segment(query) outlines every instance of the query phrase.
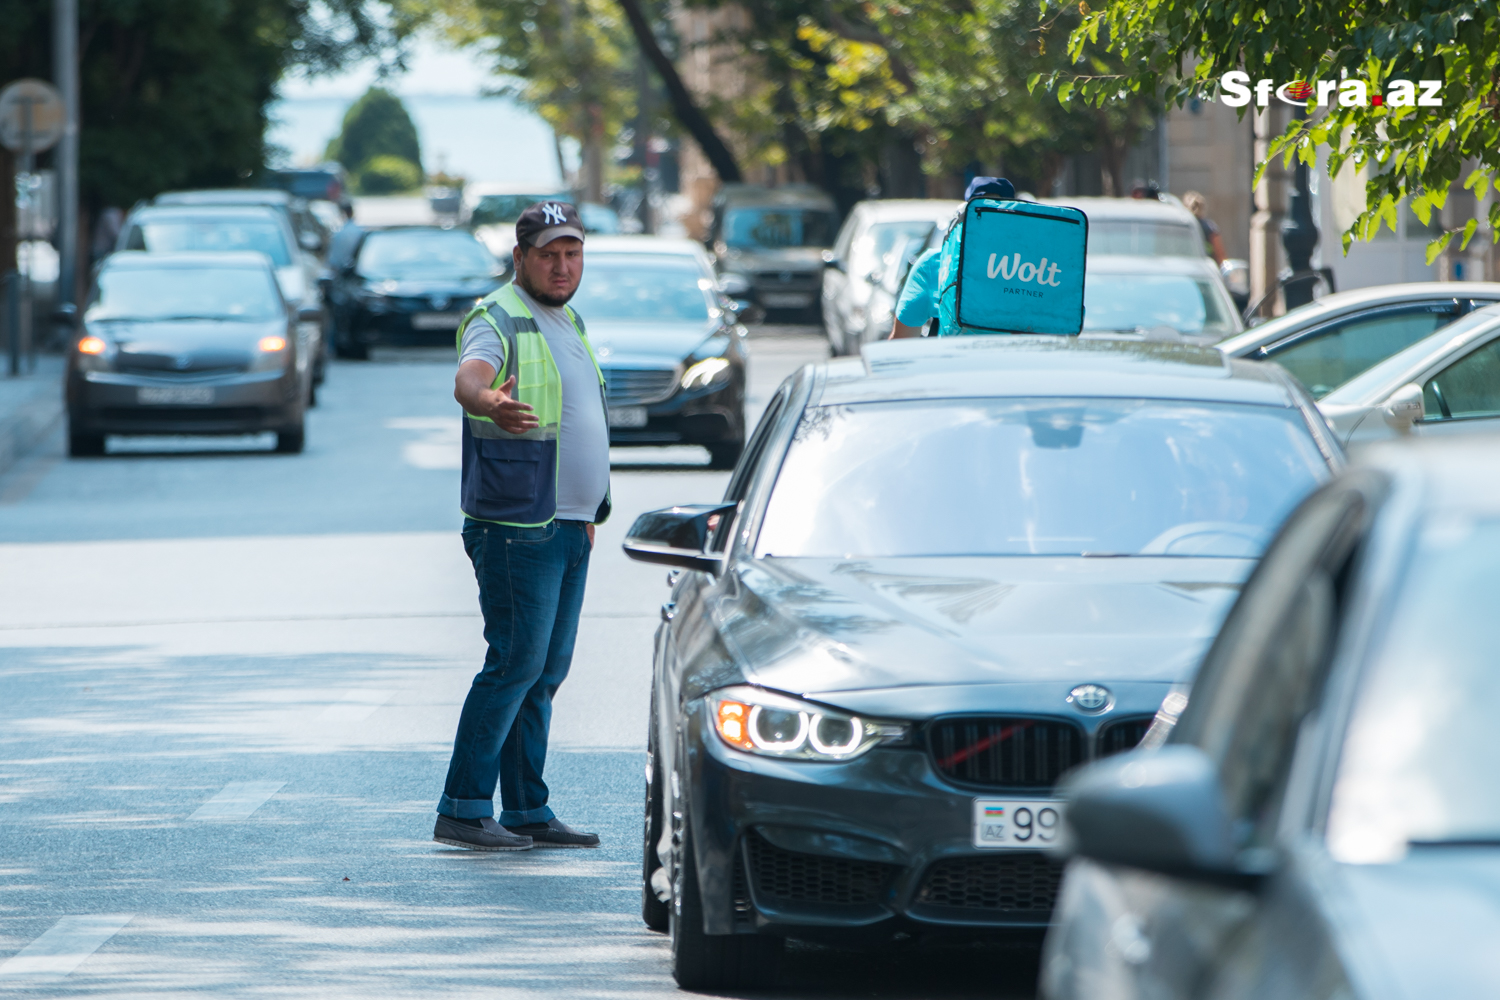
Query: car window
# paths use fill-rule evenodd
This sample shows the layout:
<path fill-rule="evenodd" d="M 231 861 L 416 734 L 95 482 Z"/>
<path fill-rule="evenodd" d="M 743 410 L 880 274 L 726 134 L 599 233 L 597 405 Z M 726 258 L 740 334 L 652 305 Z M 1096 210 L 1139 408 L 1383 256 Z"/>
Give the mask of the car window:
<path fill-rule="evenodd" d="M 895 255 L 912 239 L 924 239 L 933 225 L 930 221 L 904 221 L 878 224 L 870 227 L 866 234 L 854 243 L 849 260 L 849 270 L 852 276 L 862 277 L 877 269 L 884 269 L 895 262 Z"/>
<path fill-rule="evenodd" d="M 275 282 L 268 271 L 249 268 L 167 267 L 158 269 L 105 267 L 99 275 L 94 298 L 85 315 L 88 321 L 131 320 L 206 319 L 241 321 L 262 321 L 284 318 L 285 306 Z"/>
<path fill-rule="evenodd" d="M 156 252 L 194 252 L 257 251 L 269 257 L 277 268 L 289 266 L 293 258 L 285 230 L 271 219 L 255 219 L 202 217 L 150 220 L 132 226 L 127 238 L 126 249 Z"/>
<path fill-rule="evenodd" d="M 470 226 L 490 225 L 515 222 L 526 208 L 541 201 L 558 201 L 572 203 L 574 199 L 567 193 L 554 194 L 538 193 L 536 194 L 494 194 L 482 195 L 473 209 L 469 221 Z"/>
<path fill-rule="evenodd" d="M 1492 340 L 1452 364 L 1426 382 L 1423 388 L 1424 420 L 1470 419 L 1500 416 L 1500 340 Z"/>
<path fill-rule="evenodd" d="M 1164 400 L 1044 398 L 880 402 L 816 407 L 804 413 L 773 489 L 756 548 L 763 556 L 860 557 L 1007 555 L 1256 557 L 1286 514 L 1330 472 L 1298 409 Z"/>
<path fill-rule="evenodd" d="M 1085 283 L 1085 312 L 1083 328 L 1084 332 L 1146 332 L 1163 325 L 1184 335 L 1224 337 L 1236 332 L 1235 324 L 1210 281 L 1181 275 L 1141 274 L 1101 274 L 1089 273 Z"/>
<path fill-rule="evenodd" d="M 1335 779 L 1327 827 L 1329 851 L 1342 862 L 1371 863 L 1397 860 L 1414 843 L 1500 843 L 1500 741 L 1495 740 L 1494 705 L 1500 697 L 1500 672 L 1495 669 L 1500 623 L 1491 606 L 1500 588 L 1500 522 L 1447 513 L 1433 516 L 1419 527 L 1412 555 L 1390 604 L 1389 625 L 1376 641 L 1352 708 Z"/>
<path fill-rule="evenodd" d="M 723 228 L 723 241 L 732 248 L 826 247 L 832 243 L 834 219 L 833 213 L 821 210 L 784 208 L 731 208 L 725 214 Z"/>
<path fill-rule="evenodd" d="M 856 210 L 845 222 L 838 233 L 837 240 L 833 249 L 836 259 L 847 264 L 851 247 L 856 230 L 860 228 L 864 215 Z"/>
<path fill-rule="evenodd" d="M 1121 220 L 1090 220 L 1088 231 L 1087 252 L 1092 255 L 1100 254 L 1140 256 L 1180 256 L 1205 257 L 1203 238 L 1198 227 L 1174 223 Z"/>
<path fill-rule="evenodd" d="M 437 279 L 458 280 L 490 276 L 498 270 L 498 263 L 485 247 L 469 234 L 460 230 L 396 230 L 370 233 L 360 247 L 356 269 L 360 275 L 373 280 L 398 280 Z"/>
<path fill-rule="evenodd" d="M 747 444 L 724 495 L 724 502 L 737 502 L 745 499 L 755 468 L 759 465 L 768 440 L 772 434 L 784 408 L 789 394 L 783 390 L 768 404 Z"/>
<path fill-rule="evenodd" d="M 1340 488 L 1311 500 L 1291 519 L 1249 581 L 1204 662 L 1187 709 L 1172 738 L 1198 744 L 1218 763 L 1225 802 L 1233 819 L 1241 820 L 1245 840 L 1269 837 L 1275 795 L 1286 775 L 1300 722 L 1314 704 L 1331 652 L 1356 544 L 1365 521 L 1366 500 L 1358 490 Z"/>
<path fill-rule="evenodd" d="M 703 323 L 709 320 L 714 303 L 712 290 L 714 283 L 695 258 L 684 256 L 629 254 L 596 254 L 587 257 L 582 280 L 571 304 L 589 322 L 601 319 L 647 321 L 692 321 Z"/>
<path fill-rule="evenodd" d="M 1449 323 L 1455 317 L 1446 310 L 1436 311 L 1429 305 L 1377 316 L 1355 317 L 1329 326 L 1310 335 L 1292 340 L 1285 345 L 1268 347 L 1261 355 L 1280 364 L 1302 383 L 1316 399 L 1320 399 L 1344 383 Z"/>

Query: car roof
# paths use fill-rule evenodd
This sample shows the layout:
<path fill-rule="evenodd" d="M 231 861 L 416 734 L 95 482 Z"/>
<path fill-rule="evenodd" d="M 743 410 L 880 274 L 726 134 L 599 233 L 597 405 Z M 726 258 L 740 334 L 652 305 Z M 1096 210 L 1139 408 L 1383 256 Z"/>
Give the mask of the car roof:
<path fill-rule="evenodd" d="M 1500 282 L 1413 282 L 1368 287 L 1330 294 L 1223 341 L 1217 346 L 1226 353 L 1242 355 L 1264 344 L 1347 314 L 1377 307 L 1431 299 L 1491 298 L 1500 302 Z"/>
<path fill-rule="evenodd" d="M 152 218 L 267 219 L 286 224 L 286 214 L 271 206 L 258 204 L 230 205 L 206 205 L 185 205 L 141 206 L 132 211 L 128 221 L 137 221 L 143 218 Z"/>
<path fill-rule="evenodd" d="M 585 242 L 586 252 L 630 253 L 676 255 L 697 257 L 705 252 L 701 244 L 689 239 L 648 235 L 610 235 L 589 235 Z"/>
<path fill-rule="evenodd" d="M 727 206 L 793 206 L 825 209 L 831 211 L 835 209 L 833 199 L 823 190 L 808 184 L 792 184 L 772 188 L 748 184 L 729 184 L 723 186 L 715 199 L 715 203 Z"/>
<path fill-rule="evenodd" d="M 1078 208 L 1092 220 L 1159 222 L 1168 222 L 1186 225 L 1196 224 L 1196 218 L 1191 212 L 1177 204 L 1150 199 L 1095 197 L 1072 197 L 1068 198 L 1038 198 L 1038 204 Z"/>
<path fill-rule="evenodd" d="M 286 191 L 278 189 L 207 189 L 161 193 L 152 200 L 154 205 L 259 205 L 290 206 L 295 197 Z"/>
<path fill-rule="evenodd" d="M 870 223 L 878 223 L 886 221 L 947 221 L 965 202 L 948 199 L 873 199 L 857 203 L 852 210 L 864 214 Z"/>
<path fill-rule="evenodd" d="M 1092 274 L 1158 275 L 1183 275 L 1195 277 L 1217 277 L 1218 271 L 1211 258 L 1205 257 L 1093 254 L 1086 258 L 1086 272 Z"/>
<path fill-rule="evenodd" d="M 1500 517 L 1500 434 L 1490 431 L 1473 431 L 1461 435 L 1396 439 L 1370 444 L 1360 451 L 1358 465 L 1376 468 L 1412 483 L 1416 488 L 1411 491 L 1421 509 L 1461 512 Z"/>
<path fill-rule="evenodd" d="M 813 402 L 822 405 L 916 398 L 1029 397 L 1094 397 L 1174 399 L 1290 407 L 1297 403 L 1276 367 L 1225 358 L 1217 349 L 1169 343 L 1029 335 L 994 335 L 893 340 L 866 345 L 861 359 L 846 359 L 828 363 L 822 393 Z"/>
<path fill-rule="evenodd" d="M 262 270 L 273 270 L 273 265 L 269 257 L 256 251 L 190 252 L 154 252 L 135 250 L 124 250 L 109 254 L 102 265 L 111 269 L 151 269 L 192 267 L 239 268 Z"/>

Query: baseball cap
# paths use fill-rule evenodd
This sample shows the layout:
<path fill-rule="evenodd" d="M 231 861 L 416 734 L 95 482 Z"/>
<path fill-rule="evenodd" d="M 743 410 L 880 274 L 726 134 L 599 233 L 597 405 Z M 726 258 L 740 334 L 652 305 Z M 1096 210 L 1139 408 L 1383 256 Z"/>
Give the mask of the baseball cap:
<path fill-rule="evenodd" d="M 976 176 L 969 184 L 964 196 L 965 202 L 977 196 L 983 196 L 1011 200 L 1015 199 L 1015 190 L 1013 185 L 1008 179 L 985 176 Z"/>
<path fill-rule="evenodd" d="M 583 241 L 585 234 L 584 228 L 575 206 L 565 201 L 546 201 L 533 204 L 523 211 L 516 222 L 516 233 L 518 241 L 533 247 L 541 247 L 559 237 L 572 237 Z"/>

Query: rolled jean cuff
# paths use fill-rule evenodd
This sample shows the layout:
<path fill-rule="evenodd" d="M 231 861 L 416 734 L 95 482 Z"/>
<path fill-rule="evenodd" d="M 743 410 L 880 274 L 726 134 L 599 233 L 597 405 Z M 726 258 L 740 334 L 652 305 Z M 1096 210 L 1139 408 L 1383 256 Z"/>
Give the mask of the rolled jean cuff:
<path fill-rule="evenodd" d="M 437 813 L 459 819 L 477 819 L 490 818 L 494 816 L 493 801 L 489 799 L 479 800 L 466 800 L 454 799 L 445 794 L 440 799 L 437 808 Z"/>
<path fill-rule="evenodd" d="M 500 825 L 509 828 L 516 826 L 537 823 L 546 823 L 556 817 L 550 807 L 544 806 L 526 810 L 503 810 L 498 819 Z"/>

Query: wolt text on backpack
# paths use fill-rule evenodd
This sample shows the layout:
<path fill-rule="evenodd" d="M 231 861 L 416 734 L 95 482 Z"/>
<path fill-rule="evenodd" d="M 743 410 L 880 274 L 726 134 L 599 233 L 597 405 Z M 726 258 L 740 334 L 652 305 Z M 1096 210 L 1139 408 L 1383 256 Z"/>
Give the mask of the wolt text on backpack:
<path fill-rule="evenodd" d="M 939 335 L 1019 333 L 1077 335 L 1082 327 L 1088 220 L 1079 209 L 981 196 L 970 200 L 947 234 L 942 246 L 939 274 Z"/>

